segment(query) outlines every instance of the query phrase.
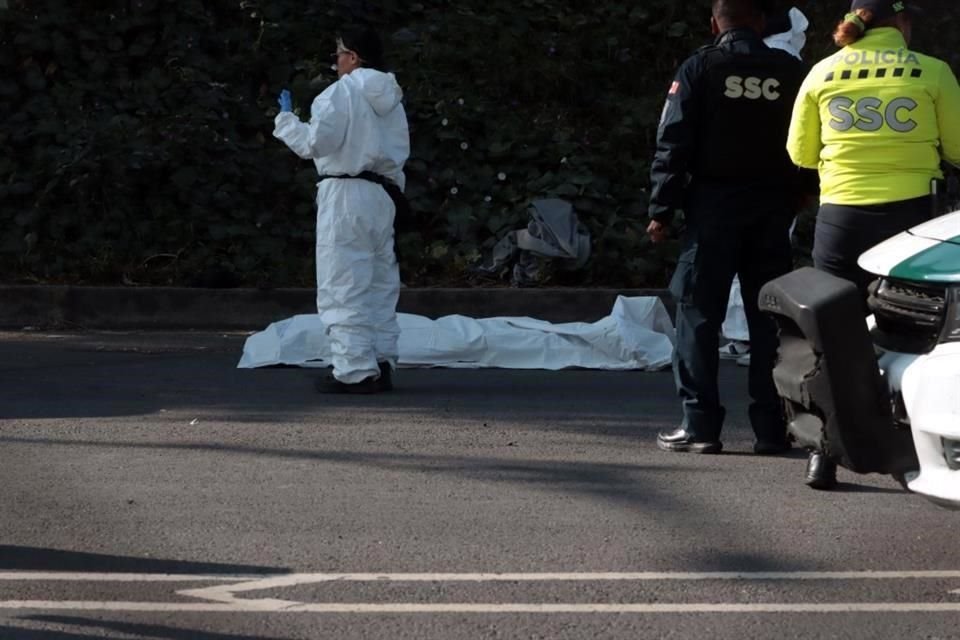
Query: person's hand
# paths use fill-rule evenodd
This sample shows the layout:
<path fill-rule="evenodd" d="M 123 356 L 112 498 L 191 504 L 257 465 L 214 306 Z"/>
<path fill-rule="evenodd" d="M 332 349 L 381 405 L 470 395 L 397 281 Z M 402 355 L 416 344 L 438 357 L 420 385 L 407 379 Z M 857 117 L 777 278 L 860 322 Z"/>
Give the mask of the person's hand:
<path fill-rule="evenodd" d="M 292 112 L 292 100 L 290 92 L 286 89 L 281 91 L 279 97 L 278 102 L 280 106 L 280 112 Z"/>
<path fill-rule="evenodd" d="M 670 226 L 662 222 L 652 219 L 647 228 L 647 233 L 654 244 L 658 244 L 667 240 L 670 234 Z"/>

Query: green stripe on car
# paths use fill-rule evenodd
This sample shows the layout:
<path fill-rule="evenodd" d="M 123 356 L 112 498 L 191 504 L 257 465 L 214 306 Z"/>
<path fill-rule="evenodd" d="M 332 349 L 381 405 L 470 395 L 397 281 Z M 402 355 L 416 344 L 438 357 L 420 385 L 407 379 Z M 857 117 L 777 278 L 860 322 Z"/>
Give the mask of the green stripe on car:
<path fill-rule="evenodd" d="M 889 273 L 891 278 L 917 282 L 946 283 L 953 283 L 960 282 L 960 235 L 918 253 L 894 266 Z"/>

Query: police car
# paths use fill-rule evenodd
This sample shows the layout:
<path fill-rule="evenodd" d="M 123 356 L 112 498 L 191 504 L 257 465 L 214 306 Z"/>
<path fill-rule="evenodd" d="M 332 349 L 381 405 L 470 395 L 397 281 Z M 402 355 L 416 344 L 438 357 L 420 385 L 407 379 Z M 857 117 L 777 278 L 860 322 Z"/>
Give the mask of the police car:
<path fill-rule="evenodd" d="M 960 509 L 960 210 L 925 223 L 874 247 L 860 258 L 860 267 L 879 277 L 870 288 L 869 306 L 873 314 L 864 324 L 861 299 L 850 283 L 813 269 L 803 268 L 767 284 L 761 292 L 760 307 L 774 316 L 781 330 L 780 358 L 773 375 L 787 412 L 790 431 L 801 445 L 820 449 L 839 464 L 858 473 L 883 473 L 892 475 L 906 487 L 942 505 Z"/>

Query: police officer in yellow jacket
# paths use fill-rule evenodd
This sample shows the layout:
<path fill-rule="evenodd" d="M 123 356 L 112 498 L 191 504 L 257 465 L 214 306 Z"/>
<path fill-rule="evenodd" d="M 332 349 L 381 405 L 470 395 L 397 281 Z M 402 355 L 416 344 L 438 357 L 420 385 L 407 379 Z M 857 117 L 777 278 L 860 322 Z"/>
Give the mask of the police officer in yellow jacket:
<path fill-rule="evenodd" d="M 865 297 L 871 276 L 857 267 L 858 256 L 876 244 L 927 219 L 931 213 L 930 193 L 932 180 L 942 178 L 941 161 L 960 163 L 960 87 L 948 64 L 908 49 L 915 10 L 903 0 L 853 0 L 850 10 L 833 35 L 840 51 L 817 64 L 809 73 L 796 100 L 788 138 L 788 153 L 798 166 L 820 170 L 821 202 L 816 224 L 813 256 L 815 267 L 854 282 Z M 817 452 L 810 455 L 806 481 L 813 488 L 828 489 L 836 485 L 836 466 Z"/>

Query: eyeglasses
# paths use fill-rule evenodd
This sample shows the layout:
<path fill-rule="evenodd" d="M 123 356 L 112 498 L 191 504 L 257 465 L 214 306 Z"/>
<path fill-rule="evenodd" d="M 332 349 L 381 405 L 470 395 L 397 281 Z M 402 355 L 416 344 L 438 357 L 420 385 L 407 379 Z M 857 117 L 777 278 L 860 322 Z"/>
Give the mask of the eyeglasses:
<path fill-rule="evenodd" d="M 341 55 L 348 54 L 355 54 L 355 52 L 349 50 L 343 49 L 345 50 L 339 50 L 332 54 L 331 53 L 331 58 L 335 60 L 337 60 Z"/>

